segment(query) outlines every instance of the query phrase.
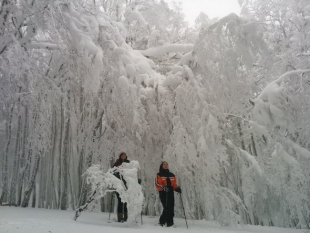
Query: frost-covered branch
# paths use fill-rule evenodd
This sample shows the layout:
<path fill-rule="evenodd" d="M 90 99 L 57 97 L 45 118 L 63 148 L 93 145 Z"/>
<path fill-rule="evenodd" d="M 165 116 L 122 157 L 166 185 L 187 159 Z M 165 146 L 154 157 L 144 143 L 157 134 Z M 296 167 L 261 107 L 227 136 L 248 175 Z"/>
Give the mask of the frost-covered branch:
<path fill-rule="evenodd" d="M 85 172 L 87 183 L 92 185 L 93 189 L 98 191 L 100 197 L 105 196 L 107 192 L 115 191 L 119 194 L 122 201 L 127 203 L 128 213 L 128 222 L 135 222 L 137 217 L 139 216 L 142 210 L 143 199 L 144 199 L 141 185 L 138 184 L 138 179 L 137 174 L 139 167 L 139 163 L 133 160 L 129 163 L 124 163 L 118 167 L 110 168 L 105 174 L 102 170 L 101 166 L 97 165 L 94 165 Z M 120 179 L 115 176 L 117 172 L 119 175 Z"/>
<path fill-rule="evenodd" d="M 136 7 L 132 6 L 130 7 L 128 7 L 124 14 L 125 17 L 128 22 L 130 23 L 136 20 L 136 21 L 140 23 L 138 24 L 141 26 L 147 26 L 148 24 L 144 17 L 143 16 L 138 10 L 134 9 Z"/>
<path fill-rule="evenodd" d="M 186 53 L 190 52 L 193 48 L 193 45 L 191 44 L 169 44 L 167 45 L 166 45 L 150 48 L 146 50 L 140 50 L 140 51 L 144 56 L 153 57 L 159 57 L 167 53 L 172 52 L 179 52 Z"/>
<path fill-rule="evenodd" d="M 244 121 L 248 122 L 250 121 L 240 116 L 239 116 L 232 114 L 226 114 L 227 116 L 227 118 L 233 117 L 241 119 Z"/>
<path fill-rule="evenodd" d="M 40 49 L 61 49 L 61 46 L 56 44 L 48 43 L 38 43 L 32 42 L 34 43 L 29 43 L 27 46 L 31 48 Z"/>
<path fill-rule="evenodd" d="M 278 90 L 280 86 L 284 79 L 293 75 L 298 75 L 310 72 L 310 69 L 306 69 L 308 70 L 296 70 L 290 71 L 280 76 L 280 77 L 269 84 L 268 84 L 260 94 L 254 101 L 259 100 L 272 100 L 273 96 Z"/>
<path fill-rule="evenodd" d="M 253 156 L 246 151 L 242 149 L 237 147 L 228 139 L 227 138 L 226 142 L 229 148 L 233 149 L 239 152 L 246 161 L 250 163 L 259 176 L 262 176 L 263 174 L 263 173 L 262 169 L 257 161 L 254 156 Z"/>

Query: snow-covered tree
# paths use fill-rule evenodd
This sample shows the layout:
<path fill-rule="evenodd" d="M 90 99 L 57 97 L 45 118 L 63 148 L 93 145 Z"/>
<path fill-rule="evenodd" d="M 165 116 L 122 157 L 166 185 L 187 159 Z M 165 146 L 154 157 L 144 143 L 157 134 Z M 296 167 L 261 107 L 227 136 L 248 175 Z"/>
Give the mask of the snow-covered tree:
<path fill-rule="evenodd" d="M 109 169 L 120 152 L 125 150 L 130 160 L 138 160 L 141 168 L 137 175 L 142 179 L 142 190 L 144 197 L 143 214 L 154 215 L 159 212 L 159 204 L 153 181 L 162 160 L 168 161 L 181 186 L 187 217 L 195 219 L 217 219 L 222 225 L 244 223 L 306 228 L 309 224 L 309 169 L 309 94 L 307 1 L 295 1 L 296 5 L 286 11 L 284 4 L 273 5 L 264 1 L 244 1 L 244 18 L 233 14 L 211 22 L 202 14 L 197 20 L 197 28 L 193 30 L 186 25 L 179 4 L 170 9 L 164 1 L 143 0 L 139 1 L 85 1 L 43 1 L 21 1 L 11 4 L 5 0 L 0 11 L 1 28 L 0 35 L 0 136 L 3 149 L 0 154 L 1 170 L 0 200 L 2 204 L 60 209 L 75 209 L 86 202 L 88 195 L 92 193 L 90 182 L 83 174 L 97 163 L 102 175 Z M 101 211 L 110 210 L 109 195 L 101 198 Z M 176 215 L 182 215 L 180 199 L 176 198 Z M 201 30 L 198 39 L 194 38 L 199 26 Z M 139 193 L 139 212 L 142 199 Z M 300 16 L 289 19 L 295 13 Z M 134 204 L 131 210 L 134 214 Z"/>
<path fill-rule="evenodd" d="M 124 163 L 118 167 L 111 168 L 105 173 L 99 165 L 94 165 L 87 169 L 86 173 L 84 174 L 86 177 L 87 183 L 91 185 L 93 192 L 97 195 L 92 198 L 99 199 L 100 197 L 104 197 L 107 193 L 111 193 L 116 192 L 119 194 L 122 201 L 123 202 L 127 203 L 128 215 L 128 223 L 136 223 L 137 219 L 140 215 L 142 210 L 143 199 L 144 199 L 141 186 L 138 184 L 138 180 L 137 173 L 139 168 L 139 162 L 135 161 L 131 161 L 130 163 Z M 120 178 L 115 177 L 115 173 L 118 173 Z"/>

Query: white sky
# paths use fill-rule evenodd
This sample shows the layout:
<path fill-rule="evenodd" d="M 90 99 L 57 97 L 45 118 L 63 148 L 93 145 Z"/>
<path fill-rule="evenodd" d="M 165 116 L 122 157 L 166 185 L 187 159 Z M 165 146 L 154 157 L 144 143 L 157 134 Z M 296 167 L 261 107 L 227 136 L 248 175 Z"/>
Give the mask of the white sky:
<path fill-rule="evenodd" d="M 217 17 L 222 17 L 228 15 L 228 14 L 233 12 L 237 14 L 241 13 L 240 12 L 240 7 L 238 3 L 238 0 L 165 0 L 170 3 L 174 1 L 178 2 L 182 2 L 183 10 L 187 20 L 191 23 L 189 24 L 194 24 L 194 21 L 201 11 L 202 12 L 206 13 L 209 17 L 211 19 Z"/>

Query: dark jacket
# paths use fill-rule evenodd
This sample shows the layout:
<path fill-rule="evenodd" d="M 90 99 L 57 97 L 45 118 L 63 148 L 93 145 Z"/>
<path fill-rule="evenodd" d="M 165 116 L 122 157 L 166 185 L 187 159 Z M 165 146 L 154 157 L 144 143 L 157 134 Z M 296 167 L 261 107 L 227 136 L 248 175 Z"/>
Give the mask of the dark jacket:
<path fill-rule="evenodd" d="M 122 160 L 121 157 L 122 153 L 123 154 L 122 152 L 119 156 L 119 157 L 116 161 L 112 167 L 116 167 L 120 166 L 123 162 L 127 163 L 131 162 L 127 159 L 127 154 L 125 160 Z"/>
<path fill-rule="evenodd" d="M 117 159 L 113 166 L 113 167 L 117 167 L 121 165 L 123 164 L 121 163 L 125 163 L 123 162 L 128 163 L 130 162 L 127 158 L 123 161 L 119 158 L 120 159 Z"/>
<path fill-rule="evenodd" d="M 114 167 L 118 167 L 122 165 L 123 162 L 127 163 L 131 162 L 127 159 L 127 155 L 124 161 L 123 159 L 122 161 L 121 157 L 121 153 L 118 159 L 117 159 L 113 166 Z M 114 174 L 118 179 L 122 179 L 124 183 L 125 183 L 122 176 L 121 178 L 119 172 L 115 172 Z"/>

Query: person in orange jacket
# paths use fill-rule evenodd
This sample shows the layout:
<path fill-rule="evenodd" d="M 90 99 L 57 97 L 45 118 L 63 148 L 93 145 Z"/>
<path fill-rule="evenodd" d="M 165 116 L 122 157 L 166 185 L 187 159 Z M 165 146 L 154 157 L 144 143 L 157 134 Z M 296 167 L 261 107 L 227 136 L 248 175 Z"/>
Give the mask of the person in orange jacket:
<path fill-rule="evenodd" d="M 156 188 L 159 192 L 160 199 L 164 209 L 162 215 L 160 216 L 159 223 L 162 227 L 163 226 L 167 223 L 167 227 L 171 227 L 174 223 L 173 221 L 174 213 L 174 191 L 181 193 L 181 189 L 177 184 L 177 179 L 175 175 L 169 171 L 168 167 L 168 163 L 165 161 L 161 163 L 159 170 L 155 179 L 155 186 Z"/>

